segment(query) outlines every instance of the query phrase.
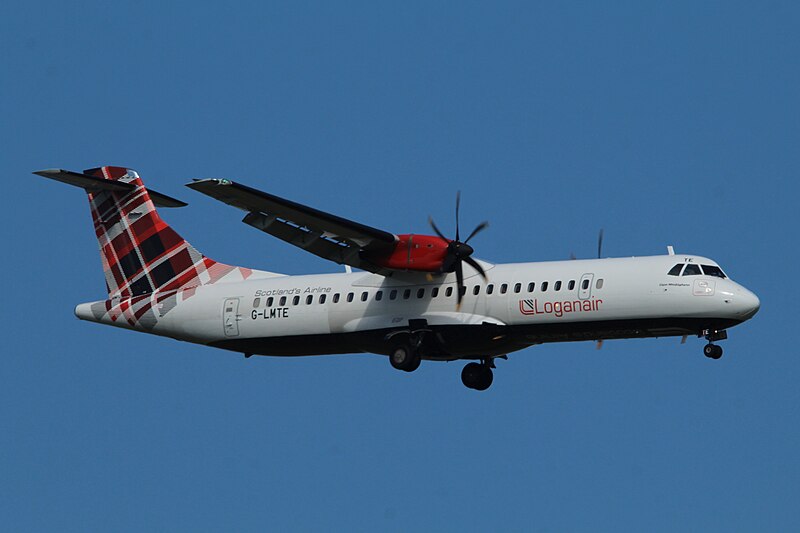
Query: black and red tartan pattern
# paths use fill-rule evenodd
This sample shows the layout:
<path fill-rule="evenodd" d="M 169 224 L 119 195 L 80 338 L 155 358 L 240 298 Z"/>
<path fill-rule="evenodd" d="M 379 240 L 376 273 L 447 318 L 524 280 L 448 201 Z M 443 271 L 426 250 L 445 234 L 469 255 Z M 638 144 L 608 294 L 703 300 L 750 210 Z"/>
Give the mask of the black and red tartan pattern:
<path fill-rule="evenodd" d="M 89 194 L 90 208 L 99 245 L 109 298 L 103 314 L 109 313 L 113 321 L 124 317 L 133 327 L 141 321 L 154 323 L 144 317 L 157 304 L 161 314 L 175 306 L 163 303 L 180 293 L 183 300 L 190 297 L 197 286 L 211 284 L 226 278 L 233 280 L 247 279 L 253 272 L 249 269 L 222 264 L 203 256 L 160 218 L 141 180 L 135 171 L 120 167 L 106 166 L 83 171 L 92 176 L 133 184 L 136 188 L 128 192 L 99 191 Z"/>

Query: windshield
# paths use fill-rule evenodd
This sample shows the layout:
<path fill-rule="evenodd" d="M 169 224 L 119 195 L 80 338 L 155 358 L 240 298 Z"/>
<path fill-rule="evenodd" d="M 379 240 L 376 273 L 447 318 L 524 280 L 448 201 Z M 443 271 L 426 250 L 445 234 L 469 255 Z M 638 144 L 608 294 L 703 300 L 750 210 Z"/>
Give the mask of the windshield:
<path fill-rule="evenodd" d="M 673 276 L 684 276 L 703 275 L 725 279 L 727 277 L 719 266 L 702 264 L 702 270 L 700 265 L 692 263 L 680 263 L 675 265 L 669 270 L 668 275 Z"/>
<path fill-rule="evenodd" d="M 723 272 L 718 266 L 710 265 L 702 265 L 702 268 L 705 275 L 725 279 L 726 275 Z"/>

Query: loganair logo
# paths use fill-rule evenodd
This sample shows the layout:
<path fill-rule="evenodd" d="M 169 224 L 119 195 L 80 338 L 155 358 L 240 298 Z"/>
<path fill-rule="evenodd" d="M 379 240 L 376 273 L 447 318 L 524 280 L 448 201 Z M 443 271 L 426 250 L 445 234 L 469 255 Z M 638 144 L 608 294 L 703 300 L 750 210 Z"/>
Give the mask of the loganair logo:
<path fill-rule="evenodd" d="M 537 299 L 528 299 L 519 301 L 519 309 L 522 314 L 528 316 L 544 314 L 549 314 L 557 317 L 561 317 L 569 313 L 574 313 L 593 312 L 598 311 L 603 301 L 602 299 L 591 298 L 586 300 L 580 300 L 549 302 L 544 302 L 540 305 Z"/>

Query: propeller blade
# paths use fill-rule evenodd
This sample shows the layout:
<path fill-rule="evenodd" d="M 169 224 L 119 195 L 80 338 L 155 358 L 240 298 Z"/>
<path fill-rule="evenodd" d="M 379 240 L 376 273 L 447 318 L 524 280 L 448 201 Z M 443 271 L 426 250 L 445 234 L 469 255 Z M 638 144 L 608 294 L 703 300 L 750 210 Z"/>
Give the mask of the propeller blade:
<path fill-rule="evenodd" d="M 474 268 L 482 277 L 486 281 L 488 281 L 487 275 L 481 265 L 473 258 L 468 256 L 464 258 L 464 261 Z"/>
<path fill-rule="evenodd" d="M 448 240 L 442 233 L 435 224 L 432 218 L 432 217 L 429 216 L 429 223 L 437 235 L 443 240 L 447 242 Z"/>
<path fill-rule="evenodd" d="M 414 234 L 410 235 L 407 244 L 407 268 L 409 268 L 411 260 L 411 253 L 412 247 L 413 235 Z"/>
<path fill-rule="evenodd" d="M 445 258 L 442 263 L 441 270 L 443 272 L 455 272 L 455 266 L 459 261 L 457 258 L 450 254 L 448 254 Z"/>
<path fill-rule="evenodd" d="M 462 289 L 463 285 L 463 278 L 462 263 L 460 260 L 456 265 L 455 271 L 457 280 L 457 304 L 456 309 L 460 310 L 461 305 L 463 297 Z"/>
<path fill-rule="evenodd" d="M 456 235 L 455 240 L 458 241 L 460 240 L 459 226 L 460 198 L 460 191 L 457 191 L 456 202 Z"/>
<path fill-rule="evenodd" d="M 465 244 L 477 234 L 487 228 L 489 225 L 488 221 L 484 221 L 477 226 L 467 238 L 464 242 Z"/>
<path fill-rule="evenodd" d="M 603 241 L 604 231 L 601 227 L 598 238 L 598 259 L 601 258 L 602 247 Z"/>

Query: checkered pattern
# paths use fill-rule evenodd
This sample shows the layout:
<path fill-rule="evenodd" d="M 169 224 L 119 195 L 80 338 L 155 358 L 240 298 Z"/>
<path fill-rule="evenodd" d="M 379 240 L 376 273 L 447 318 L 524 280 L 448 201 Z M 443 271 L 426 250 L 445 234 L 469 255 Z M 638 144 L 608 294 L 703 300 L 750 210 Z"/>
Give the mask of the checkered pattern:
<path fill-rule="evenodd" d="M 198 286 L 214 283 L 223 279 L 237 280 L 248 279 L 252 270 L 222 264 L 205 257 L 181 237 L 160 218 L 141 180 L 135 171 L 119 167 L 107 166 L 83 171 L 92 176 L 134 184 L 136 188 L 126 193 L 102 191 L 88 194 L 96 234 L 99 244 L 109 297 L 103 310 L 96 304 L 95 314 L 109 314 L 112 320 L 123 318 L 133 326 L 138 325 L 150 330 L 156 324 L 158 315 L 162 316 L 176 305 L 178 300 L 190 297 Z M 152 311 L 155 306 L 159 313 Z"/>

